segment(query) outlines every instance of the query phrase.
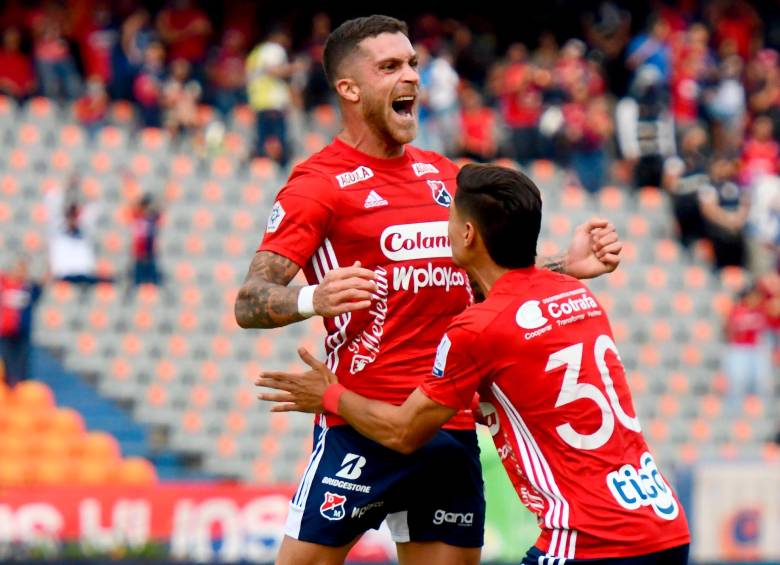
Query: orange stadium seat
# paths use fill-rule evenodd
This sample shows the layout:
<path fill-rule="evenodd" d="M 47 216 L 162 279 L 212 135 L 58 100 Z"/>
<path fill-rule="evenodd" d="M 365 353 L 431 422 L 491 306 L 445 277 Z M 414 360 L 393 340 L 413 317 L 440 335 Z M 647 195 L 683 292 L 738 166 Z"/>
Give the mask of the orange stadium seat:
<path fill-rule="evenodd" d="M 41 413 L 53 410 L 54 406 L 54 396 L 50 388 L 46 385 L 38 381 L 28 380 L 20 383 L 15 386 L 11 395 L 11 402 L 17 409 L 25 411 L 29 413 Z"/>
<path fill-rule="evenodd" d="M 28 147 L 35 146 L 39 146 L 42 142 L 42 135 L 39 127 L 35 124 L 30 123 L 26 123 L 21 125 L 18 131 L 18 140 L 20 144 Z"/>
<path fill-rule="evenodd" d="M 19 172 L 26 171 L 30 166 L 30 161 L 28 155 L 25 150 L 18 148 L 11 151 L 8 158 L 8 164 L 12 170 Z"/>
<path fill-rule="evenodd" d="M 653 443 L 662 443 L 667 441 L 669 437 L 669 431 L 667 421 L 665 418 L 657 418 L 650 421 L 650 424 L 648 430 L 649 436 Z"/>
<path fill-rule="evenodd" d="M 233 108 L 231 117 L 234 124 L 244 129 L 249 129 L 254 127 L 255 117 L 254 111 L 246 103 Z"/>
<path fill-rule="evenodd" d="M 167 394 L 165 388 L 159 384 L 152 383 L 146 390 L 145 402 L 147 402 L 152 406 L 158 407 L 164 405 L 167 401 Z"/>
<path fill-rule="evenodd" d="M 119 150 L 124 148 L 125 144 L 125 135 L 120 129 L 114 126 L 105 126 L 98 132 L 96 140 L 96 145 L 106 151 L 115 153 Z"/>
<path fill-rule="evenodd" d="M 13 116 L 16 104 L 12 98 L 8 96 L 4 95 L 0 95 L 0 117 L 7 120 Z"/>
<path fill-rule="evenodd" d="M 699 418 L 692 421 L 691 424 L 689 433 L 691 438 L 695 439 L 698 442 L 706 443 L 712 438 L 712 430 L 709 422 L 704 419 Z"/>
<path fill-rule="evenodd" d="M 250 179 L 256 181 L 265 182 L 274 180 L 278 171 L 276 163 L 271 159 L 263 157 L 257 157 L 252 159 L 250 166 Z"/>
<path fill-rule="evenodd" d="M 54 117 L 55 107 L 51 100 L 43 96 L 39 96 L 29 100 L 27 103 L 27 107 L 30 115 L 34 117 L 38 120 L 47 121 L 51 121 Z"/>
<path fill-rule="evenodd" d="M 129 457 L 120 462 L 117 469 L 117 478 L 120 483 L 125 485 L 142 486 L 148 486 L 157 483 L 157 474 L 155 468 L 148 460 L 138 457 Z"/>
<path fill-rule="evenodd" d="M 639 208 L 646 211 L 655 211 L 661 209 L 664 205 L 664 200 L 662 191 L 656 188 L 645 187 L 645 188 L 640 189 L 638 194 Z"/>
<path fill-rule="evenodd" d="M 312 115 L 316 127 L 327 130 L 337 127 L 336 123 L 337 121 L 338 115 L 332 104 L 323 104 L 314 108 Z"/>
<path fill-rule="evenodd" d="M 190 433 L 197 433 L 203 430 L 203 422 L 201 412 L 193 409 L 185 411 L 181 420 L 183 429 Z"/>
<path fill-rule="evenodd" d="M 209 388 L 202 385 L 195 385 L 190 390 L 189 401 L 190 399 L 190 406 L 201 409 L 208 405 L 211 401 L 212 396 Z"/>
<path fill-rule="evenodd" d="M 86 485 L 100 485 L 112 483 L 116 480 L 116 472 L 119 462 L 118 460 L 105 460 L 101 458 L 95 459 L 87 457 L 85 458 L 80 458 L 74 468 L 74 480 L 77 484 Z"/>
<path fill-rule="evenodd" d="M 263 198 L 263 189 L 257 184 L 246 184 L 242 189 L 242 202 L 247 205 L 256 205 L 262 202 Z"/>
<path fill-rule="evenodd" d="M 602 208 L 612 211 L 619 210 L 623 210 L 625 206 L 623 191 L 618 187 L 614 186 L 605 186 L 598 194 L 599 202 Z"/>
<path fill-rule="evenodd" d="M 112 103 L 109 110 L 110 119 L 114 123 L 126 127 L 133 125 L 135 118 L 135 111 L 133 106 L 130 102 L 123 100 L 119 100 Z"/>
<path fill-rule="evenodd" d="M 235 168 L 232 160 L 224 155 L 221 155 L 216 157 L 211 161 L 210 168 L 211 175 L 215 178 L 222 179 L 233 177 L 235 172 Z"/>
<path fill-rule="evenodd" d="M 167 140 L 167 135 L 162 129 L 147 127 L 142 129 L 139 135 L 139 141 L 140 147 L 149 152 L 157 153 L 162 150 Z"/>
<path fill-rule="evenodd" d="M 736 293 L 745 287 L 749 279 L 749 272 L 741 267 L 731 266 L 726 266 L 720 272 L 720 278 L 723 286 L 732 293 Z"/>
<path fill-rule="evenodd" d="M 671 239 L 662 239 L 655 244 L 655 259 L 660 263 L 676 263 L 680 257 L 680 247 L 677 242 Z"/>
<path fill-rule="evenodd" d="M 272 466 L 270 461 L 266 457 L 263 456 L 256 458 L 252 465 L 253 481 L 258 484 L 267 484 L 271 482 L 272 478 Z M 302 476 L 302 472 L 297 475 Z"/>
<path fill-rule="evenodd" d="M 205 383 L 213 383 L 219 380 L 221 375 L 220 366 L 215 361 L 207 360 L 201 363 L 199 367 L 199 375 L 201 380 Z"/>
<path fill-rule="evenodd" d="M 0 456 L 0 486 L 9 487 L 24 485 L 28 477 L 28 470 L 26 466 L 26 461 L 18 457 L 4 457 Z"/>
<path fill-rule="evenodd" d="M 118 461 L 120 454 L 120 449 L 117 440 L 111 435 L 107 433 L 99 431 L 92 431 L 85 434 L 77 449 L 81 457 L 98 461 L 104 461 L 108 463 Z"/>
<path fill-rule="evenodd" d="M 217 453 L 222 457 L 229 458 L 235 456 L 237 448 L 236 447 L 236 442 L 234 437 L 230 435 L 226 434 L 222 434 L 217 440 Z"/>
<path fill-rule="evenodd" d="M 191 156 L 185 153 L 179 153 L 174 156 L 172 160 L 170 169 L 173 176 L 177 178 L 183 178 L 192 176 L 195 171 L 195 164 Z"/>
<path fill-rule="evenodd" d="M 265 434 L 260 440 L 260 452 L 267 458 L 273 460 L 278 454 L 280 450 L 279 440 L 277 436 L 273 434 Z"/>
<path fill-rule="evenodd" d="M 6 174 L 0 177 L 0 192 L 7 197 L 13 197 L 19 194 L 20 190 L 19 182 L 15 176 Z"/>
<path fill-rule="evenodd" d="M 304 140 L 304 151 L 308 154 L 312 154 L 318 152 L 325 147 L 328 143 L 325 137 L 317 132 L 313 131 L 306 134 Z"/>
<path fill-rule="evenodd" d="M 202 194 L 205 201 L 211 204 L 216 204 L 222 201 L 223 197 L 223 190 L 220 184 L 212 181 L 208 181 L 203 185 Z"/>
<path fill-rule="evenodd" d="M 33 468 L 33 475 L 32 477 L 36 484 L 51 485 L 70 485 L 76 480 L 77 476 L 76 469 L 78 463 L 69 457 L 57 458 L 47 455 L 36 462 Z"/>
<path fill-rule="evenodd" d="M 577 186 L 567 186 L 563 188 L 560 199 L 561 205 L 566 209 L 580 209 L 584 206 L 585 200 L 585 191 Z M 564 233 L 568 233 L 568 229 Z M 563 233 L 558 234 L 563 236 Z"/>
<path fill-rule="evenodd" d="M 649 224 L 645 217 L 639 214 L 634 214 L 629 217 L 627 227 L 628 233 L 628 237 L 638 240 L 641 240 L 649 236 Z"/>
<path fill-rule="evenodd" d="M 694 303 L 690 293 L 688 292 L 678 292 L 673 295 L 672 300 L 672 307 L 675 314 L 687 316 L 692 315 L 694 308 Z"/>
<path fill-rule="evenodd" d="M 66 124 L 60 129 L 59 136 L 59 143 L 61 148 L 68 150 L 74 150 L 83 147 L 86 141 L 86 137 L 82 128 L 73 124 Z"/>
<path fill-rule="evenodd" d="M 186 356 L 189 350 L 189 347 L 187 341 L 183 336 L 179 335 L 173 335 L 169 340 L 168 344 L 168 348 L 169 354 L 173 357 L 178 358 L 182 358 Z"/>
<path fill-rule="evenodd" d="M 226 427 L 230 432 L 235 434 L 239 434 L 245 431 L 246 427 L 246 418 L 245 414 L 241 411 L 233 410 L 228 415 L 226 419 Z"/>
<path fill-rule="evenodd" d="M 181 200 L 183 196 L 184 192 L 182 185 L 174 180 L 171 180 L 165 184 L 164 193 L 164 197 L 167 202 L 172 204 L 177 202 Z"/>
<path fill-rule="evenodd" d="M 722 412 L 722 401 L 718 396 L 711 394 L 703 396 L 700 400 L 700 407 L 698 413 L 699 413 L 710 419 L 718 417 Z"/>

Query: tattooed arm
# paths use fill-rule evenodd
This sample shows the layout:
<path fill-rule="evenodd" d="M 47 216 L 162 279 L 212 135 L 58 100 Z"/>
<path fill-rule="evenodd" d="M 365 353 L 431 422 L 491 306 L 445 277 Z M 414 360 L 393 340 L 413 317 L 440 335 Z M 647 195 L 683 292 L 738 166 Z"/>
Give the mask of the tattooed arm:
<path fill-rule="evenodd" d="M 301 287 L 295 286 L 291 287 L 287 286 L 301 268 L 296 263 L 280 255 L 266 251 L 259 251 L 255 255 L 244 283 L 238 293 L 235 305 L 235 315 L 237 323 L 244 328 L 275 328 L 299 321 L 307 318 L 298 312 L 298 297 Z M 334 317 L 344 313 L 369 307 L 375 290 L 374 279 L 374 272 L 360 267 L 360 263 L 356 262 L 352 267 L 340 268 L 329 271 L 315 288 L 313 296 L 314 312 L 325 317 Z"/>
<path fill-rule="evenodd" d="M 243 328 L 273 328 L 304 320 L 304 316 L 298 313 L 297 300 L 300 287 L 287 287 L 288 283 L 293 279 L 300 269 L 299 265 L 289 259 L 271 252 L 261 251 L 256 253 L 250 265 L 248 274 L 237 296 L 234 309 L 237 323 Z"/>
<path fill-rule="evenodd" d="M 620 263 L 619 255 L 623 245 L 616 232 L 614 225 L 606 220 L 593 218 L 587 222 L 577 227 L 567 253 L 559 256 L 545 257 L 538 258 L 536 264 L 538 268 L 545 268 L 581 279 L 593 278 L 614 271 Z"/>

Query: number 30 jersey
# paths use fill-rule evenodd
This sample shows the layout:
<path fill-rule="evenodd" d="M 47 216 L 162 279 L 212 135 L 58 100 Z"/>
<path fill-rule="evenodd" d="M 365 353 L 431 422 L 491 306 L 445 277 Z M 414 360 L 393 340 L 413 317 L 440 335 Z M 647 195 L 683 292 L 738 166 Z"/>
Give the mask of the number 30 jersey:
<path fill-rule="evenodd" d="M 376 272 L 377 292 L 370 308 L 325 320 L 327 362 L 344 386 L 364 396 L 399 404 L 426 378 L 437 345 L 449 322 L 470 304 L 470 288 L 466 274 L 452 263 L 447 227 L 449 207 L 456 190 L 457 166 L 441 155 L 407 146 L 403 155 L 393 159 L 373 158 L 337 140 L 296 167 L 274 203 L 260 250 L 277 253 L 302 266 L 309 284 L 319 283 L 330 269 L 352 266 L 355 261 Z M 449 422 L 449 429 L 474 429 L 471 411 L 465 410 Z M 328 426 L 343 423 L 339 417 L 329 414 L 325 416 Z"/>
<path fill-rule="evenodd" d="M 421 390 L 436 402 L 455 408 L 468 407 L 476 390 L 502 462 L 523 503 L 538 516 L 542 534 L 535 545 L 549 557 L 589 559 L 642 555 L 689 543 L 689 532 L 684 512 L 672 488 L 659 471 L 643 436 L 606 314 L 587 288 L 574 278 L 531 268 L 509 271 L 498 280 L 484 302 L 473 306 L 452 321 L 439 346 L 432 371 Z"/>

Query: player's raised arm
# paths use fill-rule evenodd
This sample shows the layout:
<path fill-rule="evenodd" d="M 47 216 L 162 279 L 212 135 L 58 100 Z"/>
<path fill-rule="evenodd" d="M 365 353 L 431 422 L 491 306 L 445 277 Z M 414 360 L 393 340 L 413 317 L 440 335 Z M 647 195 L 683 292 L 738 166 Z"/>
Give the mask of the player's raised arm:
<path fill-rule="evenodd" d="M 594 278 L 614 271 L 620 263 L 620 253 L 623 246 L 612 223 L 605 219 L 599 218 L 592 218 L 576 228 L 571 244 L 566 254 L 552 257 L 539 257 L 536 263 L 538 267 L 560 272 L 581 279 Z"/>
<path fill-rule="evenodd" d="M 419 389 L 415 390 L 400 407 L 388 403 L 367 398 L 346 389 L 337 383 L 336 376 L 321 362 L 312 357 L 305 349 L 299 349 L 299 355 L 313 370 L 300 374 L 277 372 L 264 372 L 256 382 L 258 386 L 274 389 L 276 392 L 265 392 L 258 395 L 259 399 L 279 403 L 270 409 L 275 412 L 293 411 L 315 413 L 327 411 L 339 415 L 360 433 L 390 449 L 408 454 L 423 446 L 458 410 L 433 401 Z"/>
<path fill-rule="evenodd" d="M 375 272 L 361 267 L 358 261 L 351 267 L 334 269 L 328 272 L 319 284 L 305 287 L 287 286 L 300 269 L 299 265 L 285 257 L 269 251 L 259 251 L 255 255 L 246 278 L 236 298 L 235 315 L 237 322 L 242 328 L 275 328 L 299 321 L 314 315 L 333 317 L 349 312 L 369 307 L 376 288 L 374 282 Z"/>

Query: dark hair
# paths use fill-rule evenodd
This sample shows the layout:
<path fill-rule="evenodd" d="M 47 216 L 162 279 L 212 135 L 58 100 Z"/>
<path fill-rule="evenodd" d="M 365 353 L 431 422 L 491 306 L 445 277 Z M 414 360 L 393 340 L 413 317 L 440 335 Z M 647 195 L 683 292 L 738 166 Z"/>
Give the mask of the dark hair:
<path fill-rule="evenodd" d="M 457 177 L 457 191 L 455 197 L 455 204 L 459 213 L 465 218 L 473 221 L 492 260 L 500 266 L 507 268 L 523 268 L 535 265 L 536 247 L 541 225 L 542 205 L 540 191 L 533 181 L 522 172 L 501 166 L 469 164 L 463 167 Z"/>
<path fill-rule="evenodd" d="M 345 58 L 350 55 L 360 42 L 364 39 L 377 36 L 383 33 L 402 33 L 408 37 L 408 28 L 405 22 L 392 17 L 381 15 L 371 15 L 371 16 L 355 18 L 344 22 L 331 32 L 324 46 L 323 65 L 329 84 L 333 87 L 337 79 L 340 65 Z"/>

